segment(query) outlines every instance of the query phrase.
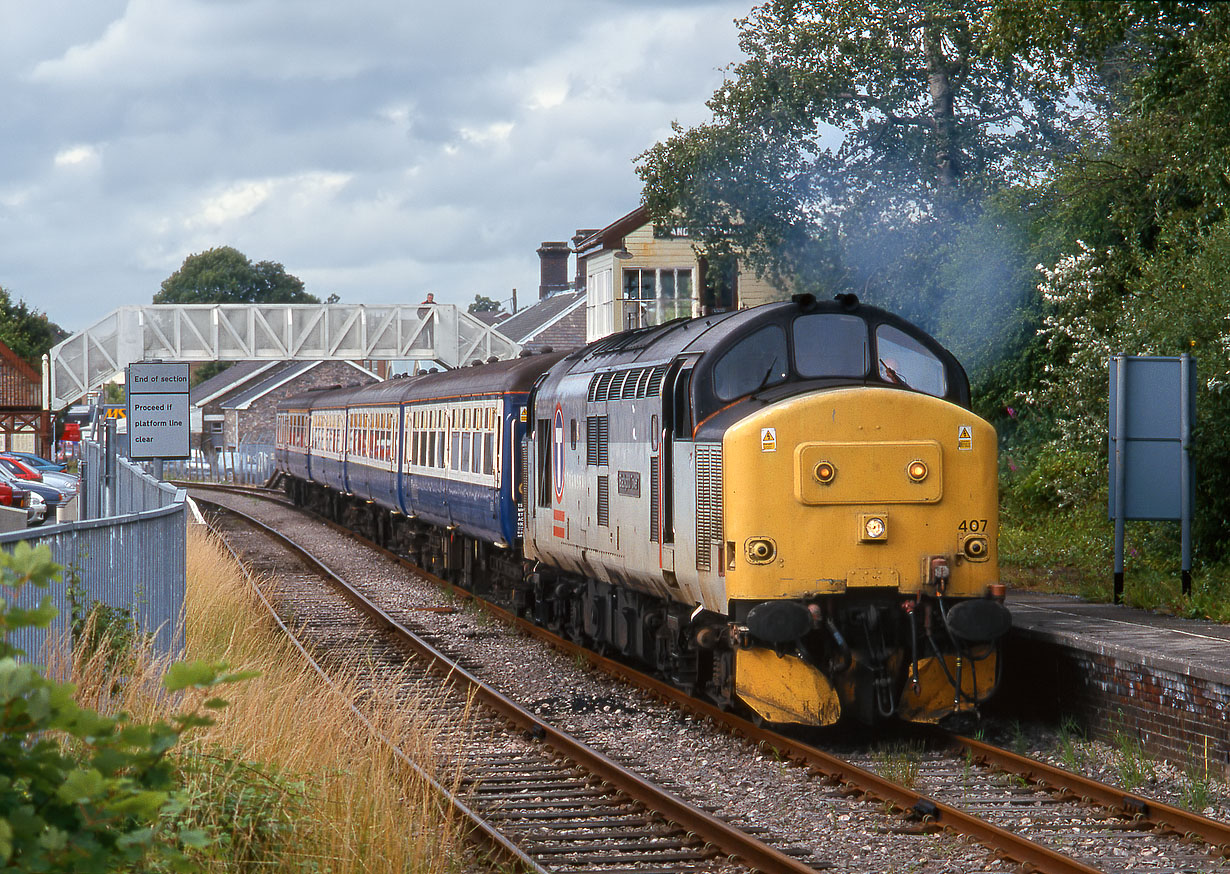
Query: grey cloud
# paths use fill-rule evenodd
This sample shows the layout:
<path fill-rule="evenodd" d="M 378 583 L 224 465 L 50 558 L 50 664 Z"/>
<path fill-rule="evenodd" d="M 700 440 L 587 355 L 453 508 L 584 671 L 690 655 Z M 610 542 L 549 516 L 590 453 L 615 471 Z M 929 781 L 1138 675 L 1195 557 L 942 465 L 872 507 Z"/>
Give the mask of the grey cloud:
<path fill-rule="evenodd" d="M 748 9 L 723 2 L 590 3 L 580 16 L 574 3 L 552 2 L 409 4 L 390 2 L 157 0 L 92 5 L 86 20 L 57 29 L 55 18 L 69 7 L 0 0 L 23 33 L 0 35 L 0 47 L 23 46 L 0 64 L 0 114 L 24 136 L 0 143 L 0 283 L 70 328 L 81 327 L 119 305 L 145 302 L 188 253 L 216 245 L 233 244 L 254 258 L 281 261 L 317 294 L 340 293 L 348 300 L 390 301 L 429 287 L 443 300 L 459 303 L 514 287 L 537 288 L 537 243 L 611 220 L 637 205 L 640 190 L 630 162 L 676 119 L 699 121 L 724 64 L 737 59 L 733 18 Z M 73 149 L 88 160 L 56 166 L 55 155 Z"/>

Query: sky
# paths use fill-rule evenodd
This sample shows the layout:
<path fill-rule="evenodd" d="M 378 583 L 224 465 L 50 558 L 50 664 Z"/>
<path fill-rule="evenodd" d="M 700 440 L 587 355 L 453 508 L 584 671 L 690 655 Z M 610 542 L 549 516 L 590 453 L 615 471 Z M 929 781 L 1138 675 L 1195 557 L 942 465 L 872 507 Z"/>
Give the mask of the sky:
<path fill-rule="evenodd" d="M 538 244 L 608 224 L 640 204 L 634 157 L 669 134 L 672 120 L 688 126 L 708 120 L 705 104 L 739 55 L 735 19 L 748 14 L 753 0 L 455 0 L 445 3 L 402 0 L 0 0 L 0 285 L 71 332 L 84 329 L 120 306 L 146 304 L 188 255 L 228 244 L 254 260 L 280 262 L 321 300 L 336 292 L 345 303 L 419 302 L 429 290 L 440 303 L 467 304 L 478 294 L 507 302 L 516 287 L 521 306 L 538 298 Z"/>

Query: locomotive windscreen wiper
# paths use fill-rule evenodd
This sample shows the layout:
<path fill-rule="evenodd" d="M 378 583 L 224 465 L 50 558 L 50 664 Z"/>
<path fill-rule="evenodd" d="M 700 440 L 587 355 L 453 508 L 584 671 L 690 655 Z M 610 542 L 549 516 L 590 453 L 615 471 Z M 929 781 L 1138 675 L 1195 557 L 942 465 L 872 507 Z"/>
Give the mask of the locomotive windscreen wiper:
<path fill-rule="evenodd" d="M 898 371 L 888 364 L 884 359 L 879 359 L 879 365 L 882 373 L 887 380 L 893 383 L 909 388 L 913 388 L 901 375 Z"/>

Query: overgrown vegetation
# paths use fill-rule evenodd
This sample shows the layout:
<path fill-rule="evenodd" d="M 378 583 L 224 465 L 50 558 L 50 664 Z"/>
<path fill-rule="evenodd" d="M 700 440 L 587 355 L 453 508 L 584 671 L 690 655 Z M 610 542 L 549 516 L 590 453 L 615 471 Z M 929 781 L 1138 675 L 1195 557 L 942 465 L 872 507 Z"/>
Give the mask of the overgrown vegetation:
<path fill-rule="evenodd" d="M 0 609 L 0 859 L 5 871 L 68 871 L 191 870 L 193 856 L 208 849 L 209 834 L 168 819 L 183 803 L 173 751 L 191 732 L 211 725 L 210 714 L 226 705 L 212 690 L 219 685 L 245 679 L 221 664 L 179 662 L 168 667 L 150 693 L 165 701 L 177 694 L 179 706 L 163 708 L 164 719 L 140 720 L 123 710 L 108 712 L 80 705 L 74 698 L 74 685 L 52 681 L 33 665 L 16 659 L 23 654 L 9 642 L 11 633 L 25 627 L 47 627 L 56 612 L 47 597 L 33 608 L 18 607 L 18 598 L 26 587 L 45 588 L 61 574 L 46 546 L 33 548 L 21 541 L 11 553 L 0 551 L 0 583 L 4 596 Z M 96 661 L 111 662 L 106 648 L 99 648 Z M 117 687 L 113 672 L 107 671 L 107 689 Z"/>
<path fill-rule="evenodd" d="M 81 608 L 72 662 L 62 659 L 63 648 L 47 648 L 48 673 L 16 661 L 6 641 L 0 650 L 0 870 L 124 871 L 447 872 L 465 859 L 460 829 L 419 774 L 406 770 L 346 705 L 363 687 L 368 717 L 380 733 L 397 739 L 431 772 L 431 739 L 440 728 L 413 716 L 433 709 L 398 697 L 395 682 L 370 688 L 363 677 L 347 677 L 335 691 L 307 669 L 299 653 L 271 629 L 239 569 L 216 541 L 199 529 L 190 534 L 187 615 L 188 653 L 206 659 L 167 665 L 123 611 Z M 18 609 L 14 597 L 24 586 L 47 586 L 59 573 L 46 548 L 34 552 L 21 543 L 12 555 L 0 551 L 4 603 L 0 618 L 5 642 L 13 629 L 48 623 L 55 612 L 46 599 L 38 608 Z M 231 682 L 224 702 L 214 688 Z M 244 665 L 244 672 L 229 671 L 227 664 Z"/>

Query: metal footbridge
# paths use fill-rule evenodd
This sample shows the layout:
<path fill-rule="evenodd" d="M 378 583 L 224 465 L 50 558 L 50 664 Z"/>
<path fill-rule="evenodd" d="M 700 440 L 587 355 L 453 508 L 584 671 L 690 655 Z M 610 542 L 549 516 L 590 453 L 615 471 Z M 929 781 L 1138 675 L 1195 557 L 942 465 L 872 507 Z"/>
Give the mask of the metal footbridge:
<path fill-rule="evenodd" d="M 52 348 L 44 362 L 47 407 L 59 411 L 109 381 L 127 365 L 136 361 L 199 362 L 222 360 L 431 360 L 445 367 L 456 367 L 478 360 L 514 358 L 522 348 L 493 327 L 451 304 L 389 305 L 333 304 L 126 305 Z"/>

